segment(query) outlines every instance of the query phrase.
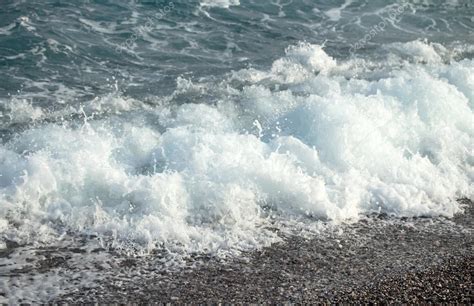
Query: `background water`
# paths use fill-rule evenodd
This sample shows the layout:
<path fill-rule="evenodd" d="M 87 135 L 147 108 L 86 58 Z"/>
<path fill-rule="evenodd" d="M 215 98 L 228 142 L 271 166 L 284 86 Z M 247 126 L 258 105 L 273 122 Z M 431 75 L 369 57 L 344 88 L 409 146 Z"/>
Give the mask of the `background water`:
<path fill-rule="evenodd" d="M 336 58 L 345 59 L 350 56 L 350 48 L 365 37 L 373 27 L 385 21 L 384 31 L 374 37 L 357 52 L 357 57 L 380 58 L 384 52 L 384 44 L 425 39 L 446 45 L 458 44 L 471 45 L 473 40 L 473 4 L 471 0 L 448 1 L 359 1 L 241 1 L 164 1 L 153 0 L 53 1 L 3 1 L 1 13 L 1 62 L 0 97 L 5 98 L 19 91 L 42 107 L 57 107 L 58 100 L 71 104 L 71 99 L 76 98 L 82 101 L 110 92 L 115 79 L 119 85 L 119 91 L 127 96 L 144 99 L 173 93 L 178 75 L 193 78 L 219 76 L 229 71 L 250 67 L 265 68 L 282 55 L 285 48 L 302 41 L 320 45 L 325 44 L 327 53 Z"/>
<path fill-rule="evenodd" d="M 279 240 L 274 228 L 299 229 L 303 224 L 318 227 L 323 221 L 348 222 L 373 213 L 386 213 L 398 217 L 429 216 L 452 216 L 463 208 L 455 199 L 473 196 L 474 4 L 471 0 L 347 1 L 272 0 L 130 1 L 18 1 L 0 0 L 0 249 L 14 243 L 47 246 L 82 237 L 97 237 L 102 246 L 140 253 L 163 248 L 177 255 L 193 251 L 226 254 L 263 246 Z"/>

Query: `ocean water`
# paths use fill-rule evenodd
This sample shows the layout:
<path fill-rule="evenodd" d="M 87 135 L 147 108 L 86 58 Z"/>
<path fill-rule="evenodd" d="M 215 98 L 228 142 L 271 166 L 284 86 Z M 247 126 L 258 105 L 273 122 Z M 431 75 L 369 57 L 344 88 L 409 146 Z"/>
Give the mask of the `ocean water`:
<path fill-rule="evenodd" d="M 0 0 L 0 249 L 13 244 L 38 247 L 56 246 L 78 240 L 122 252 L 144 254 L 163 249 L 176 256 L 198 252 L 220 255 L 256 249 L 280 240 L 275 229 L 288 230 L 331 223 L 335 226 L 378 213 L 396 217 L 450 217 L 464 210 L 458 198 L 474 198 L 474 3 L 470 0 L 345 1 L 287 0 L 204 0 L 196 1 L 122 0 L 40 1 Z"/>

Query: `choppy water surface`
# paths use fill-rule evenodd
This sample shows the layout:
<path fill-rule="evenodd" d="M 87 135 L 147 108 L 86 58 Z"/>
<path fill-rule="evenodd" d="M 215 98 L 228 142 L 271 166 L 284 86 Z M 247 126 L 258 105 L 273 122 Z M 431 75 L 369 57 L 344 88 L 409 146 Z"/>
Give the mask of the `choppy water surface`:
<path fill-rule="evenodd" d="M 464 209 L 455 199 L 473 197 L 474 77 L 474 4 L 471 0 L 375 1 L 362 0 L 328 1 L 291 0 L 109 1 L 18 1 L 0 0 L 0 248 L 7 250 L 13 245 L 44 247 L 77 244 L 86 250 L 110 247 L 129 254 L 144 254 L 164 250 L 176 258 L 196 251 L 222 256 L 265 246 L 280 240 L 274 229 L 289 231 L 357 221 L 361 216 L 383 213 L 398 217 L 451 217 Z M 10 280 L 4 280 L 5 302 L 32 290 L 13 290 Z"/>

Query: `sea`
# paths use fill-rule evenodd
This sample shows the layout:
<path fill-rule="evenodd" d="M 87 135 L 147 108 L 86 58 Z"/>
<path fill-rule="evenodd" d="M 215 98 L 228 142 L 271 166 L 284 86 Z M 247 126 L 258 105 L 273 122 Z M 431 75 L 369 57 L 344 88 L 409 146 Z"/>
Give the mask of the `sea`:
<path fill-rule="evenodd" d="M 281 233 L 310 236 L 367 218 L 383 215 L 392 220 L 411 218 L 451 218 L 465 210 L 459 199 L 474 198 L 474 0 L 11 0 L 0 0 L 0 272 L 0 303 L 44 302 L 79 285 L 91 285 L 100 273 L 79 268 L 72 274 L 53 271 L 15 277 L 15 271 L 26 269 L 40 257 L 37 250 L 73 248 L 82 252 L 69 252 L 78 267 L 121 256 L 161 257 L 157 267 L 179 269 L 179 262 L 195 253 L 225 258 L 234 257 L 282 241 Z"/>

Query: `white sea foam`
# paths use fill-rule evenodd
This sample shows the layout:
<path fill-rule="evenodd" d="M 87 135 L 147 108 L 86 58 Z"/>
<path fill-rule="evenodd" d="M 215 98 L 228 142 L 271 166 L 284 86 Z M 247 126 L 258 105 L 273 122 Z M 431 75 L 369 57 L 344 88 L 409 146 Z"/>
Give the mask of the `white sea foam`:
<path fill-rule="evenodd" d="M 343 4 L 339 7 L 332 8 L 325 12 L 325 15 L 332 21 L 339 21 L 341 18 L 341 12 L 353 2 L 354 1 L 348 0 L 346 0 L 344 4 Z"/>
<path fill-rule="evenodd" d="M 133 106 L 133 102 L 113 96 L 106 97 L 106 108 L 100 107 L 101 115 L 96 120 L 89 113 L 97 111 L 92 106 L 83 110 L 89 114 L 82 123 L 43 123 L 19 133 L 0 146 L 0 233 L 9 239 L 20 242 L 50 243 L 65 232 L 94 234 L 110 241 L 115 247 L 147 250 L 162 246 L 174 252 L 205 251 L 216 253 L 250 249 L 277 241 L 278 237 L 268 228 L 274 217 L 284 220 L 307 218 L 340 222 L 374 212 L 383 212 L 399 216 L 450 216 L 462 210 L 455 198 L 463 196 L 472 197 L 474 173 L 473 143 L 474 131 L 473 120 L 474 60 L 446 63 L 439 61 L 429 45 L 418 47 L 415 57 L 428 56 L 429 61 L 402 61 L 401 68 L 379 73 L 379 77 L 374 80 L 372 68 L 363 71 L 364 61 L 358 59 L 359 77 L 347 78 L 352 62 L 338 63 L 319 46 L 302 43 L 288 48 L 286 57 L 276 60 L 269 71 L 245 70 L 234 73 L 221 83 L 195 83 L 181 79 L 178 91 L 169 99 L 177 99 L 199 89 L 220 92 L 218 103 L 183 104 L 175 103 L 154 108 Z M 29 111 L 33 117 L 43 115 L 25 104 L 17 112 L 20 119 Z M 414 43 L 406 45 L 405 50 L 413 50 Z M 236 82 L 245 86 L 232 88 Z M 112 110 L 115 99 L 118 111 Z"/>
<path fill-rule="evenodd" d="M 240 0 L 201 0 L 200 3 L 201 6 L 216 7 L 228 8 L 231 6 L 236 6 L 240 5 Z"/>
<path fill-rule="evenodd" d="M 44 116 L 43 111 L 38 107 L 34 107 L 31 102 L 25 99 L 20 99 L 14 98 L 8 102 L 10 103 L 6 103 L 7 109 L 1 113 L 0 117 L 7 117 L 9 122 L 18 123 L 38 120 L 39 119 Z"/>

